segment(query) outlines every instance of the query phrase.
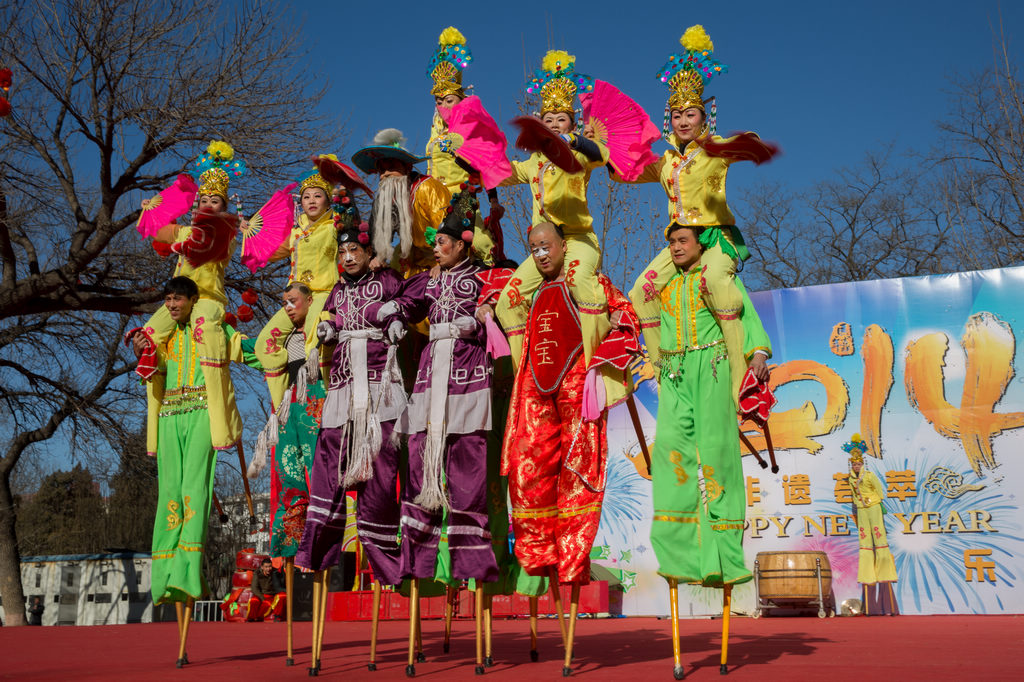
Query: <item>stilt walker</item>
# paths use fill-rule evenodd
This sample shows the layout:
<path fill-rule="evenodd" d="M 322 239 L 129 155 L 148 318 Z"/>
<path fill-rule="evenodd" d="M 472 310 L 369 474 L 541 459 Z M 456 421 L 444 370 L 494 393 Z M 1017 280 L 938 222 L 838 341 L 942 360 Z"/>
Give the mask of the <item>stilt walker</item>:
<path fill-rule="evenodd" d="M 660 182 L 668 199 L 668 213 L 672 222 L 704 228 L 700 239 L 706 248 L 703 258 L 705 289 L 702 295 L 707 305 L 718 317 L 732 366 L 733 394 L 735 400 L 747 366 L 743 363 L 744 334 L 738 316 L 743 304 L 741 291 L 734 281 L 738 263 L 750 255 L 726 201 L 726 179 L 730 167 L 735 161 L 752 160 L 759 165 L 777 153 L 777 147 L 761 141 L 756 134 L 749 132 L 725 139 L 716 135 L 717 107 L 714 98 L 704 99 L 705 84 L 729 68 L 712 57 L 713 43 L 701 25 L 688 27 L 680 41 L 684 51 L 672 55 L 658 73 L 658 78 L 670 88 L 671 94 L 665 106 L 663 135 L 672 147 L 659 159 L 647 166 L 639 176 L 627 181 L 637 183 Z M 660 339 L 659 294 L 677 271 L 666 247 L 645 268 L 628 294 L 641 320 L 647 351 L 655 367 L 659 366 Z M 613 180 L 626 181 L 620 174 L 612 173 Z"/>
<path fill-rule="evenodd" d="M 409 404 L 396 429 L 409 436 L 409 481 L 402 493 L 402 521 L 401 574 L 413 581 L 413 594 L 418 592 L 418 579 L 434 577 L 443 511 L 448 512 L 448 534 L 453 580 L 477 580 L 477 604 L 482 604 L 482 583 L 498 579 L 498 568 L 492 551 L 487 512 L 486 434 L 491 428 L 491 376 L 483 326 L 473 317 L 483 283 L 477 276 L 483 269 L 469 260 L 475 214 L 479 205 L 474 195 L 478 188 L 471 185 L 454 197 L 440 229 L 427 231 L 440 271 L 436 278 L 425 272 L 408 281 L 395 306 L 411 321 L 430 318 L 430 340 L 420 359 L 419 367 Z M 417 603 L 412 601 L 410 631 L 416 627 Z M 408 675 L 415 675 L 414 658 L 410 647 Z M 483 672 L 482 651 L 478 646 L 477 672 Z M 477 609 L 477 619 L 482 619 L 482 609 Z"/>
<path fill-rule="evenodd" d="M 490 267 L 505 257 L 500 222 L 504 212 L 496 191 L 497 185 L 511 174 L 512 169 L 503 152 L 507 144 L 500 128 L 483 108 L 478 97 L 467 94 L 467 87 L 462 84 L 463 71 L 472 61 L 472 53 L 460 31 L 450 25 L 440 34 L 437 48 L 428 64 L 427 72 L 432 82 L 431 93 L 435 106 L 430 135 L 426 148 L 428 174 L 444 184 L 452 194 L 456 192 L 475 175 L 475 181 L 485 186 L 491 210 L 485 222 L 481 212 L 476 213 L 472 251 L 474 257 Z M 457 129 L 453 131 L 448 124 L 454 119 Z M 472 170 L 473 163 L 480 170 Z"/>
<path fill-rule="evenodd" d="M 731 587 L 753 578 L 743 561 L 742 537 L 746 505 L 737 424 L 737 407 L 733 397 L 729 358 L 719 320 L 704 302 L 701 255 L 704 251 L 699 229 L 673 223 L 668 229 L 668 250 L 678 271 L 661 293 L 661 362 L 657 430 L 652 457 L 653 517 L 651 540 L 659 565 L 659 573 L 668 580 L 671 598 L 674 676 L 683 678 L 678 627 L 678 582 L 683 582 L 724 589 L 721 673 L 726 673 Z M 743 362 L 758 382 L 768 381 L 767 359 L 771 345 L 738 277 L 743 304 L 737 318 L 743 326 L 746 347 Z"/>
<path fill-rule="evenodd" d="M 379 605 L 380 583 L 392 585 L 398 583 L 398 508 L 396 494 L 398 455 L 396 440 L 392 437 L 395 421 L 405 406 L 406 398 L 396 363 L 396 344 L 405 332 L 405 320 L 396 313 L 378 315 L 380 309 L 400 292 L 403 280 L 390 268 L 374 272 L 368 267 L 374 255 L 373 234 L 368 224 L 361 221 L 353 204 L 335 200 L 342 275 L 325 302 L 324 319 L 315 327 L 319 341 L 330 348 L 329 374 L 311 480 L 310 507 L 295 564 L 316 571 L 320 593 L 313 601 L 319 605 L 314 624 L 314 675 L 319 673 L 329 569 L 338 563 L 345 527 L 347 490 L 357 490 L 357 531 L 375 576 L 375 601 Z M 375 668 L 375 636 L 371 641 L 371 670 Z"/>
<path fill-rule="evenodd" d="M 624 400 L 632 388 L 627 380 L 626 365 L 641 351 L 637 337 L 639 324 L 627 300 L 602 274 L 597 277 L 612 314 L 603 324 L 611 330 L 597 346 L 588 349 L 581 322 L 584 312 L 570 293 L 566 240 L 558 227 L 548 222 L 534 226 L 529 241 L 534 265 L 544 279 L 531 300 L 523 341 L 523 354 L 518 368 L 505 435 L 502 470 L 508 475 L 517 558 L 529 575 L 550 574 L 552 594 L 559 606 L 559 583 L 572 585 L 569 620 L 563 632 L 565 648 L 563 675 L 571 675 L 572 653 L 580 586 L 590 582 L 589 555 L 597 530 L 605 484 L 607 451 L 606 409 Z"/>
<path fill-rule="evenodd" d="M 210 327 L 196 311 L 200 291 L 192 279 L 180 276 L 169 281 L 164 290 L 164 308 L 175 327 L 162 343 L 156 344 L 144 328 L 132 330 L 127 337 L 142 365 L 150 368 L 148 383 L 160 383 L 161 403 L 157 412 L 156 436 L 159 494 L 153 538 L 152 592 L 155 605 L 174 601 L 179 624 L 178 668 L 188 663 L 186 646 L 194 601 L 210 592 L 201 568 L 212 501 L 213 474 L 216 461 L 208 403 L 209 398 L 197 342 Z M 241 336 L 225 325 L 220 332 L 225 335 L 227 359 L 242 362 Z M 227 389 L 234 399 L 229 375 Z"/>
<path fill-rule="evenodd" d="M 850 471 L 848 481 L 852 495 L 859 540 L 858 582 L 862 585 L 862 600 L 865 616 L 900 615 L 893 585 L 898 579 L 893 556 L 888 544 L 884 521 L 885 509 L 884 504 L 885 488 L 877 476 L 864 466 L 864 456 L 868 451 L 868 447 L 859 434 L 854 434 L 850 441 L 842 446 L 849 455 Z"/>

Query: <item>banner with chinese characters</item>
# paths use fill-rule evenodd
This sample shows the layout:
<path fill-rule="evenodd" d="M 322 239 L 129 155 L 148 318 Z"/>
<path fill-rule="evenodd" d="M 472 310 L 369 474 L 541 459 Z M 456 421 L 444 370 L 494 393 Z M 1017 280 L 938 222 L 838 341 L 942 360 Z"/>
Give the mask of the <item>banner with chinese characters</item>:
<path fill-rule="evenodd" d="M 858 534 L 847 484 L 848 456 L 840 447 L 858 432 L 870 447 L 864 462 L 885 486 L 885 523 L 899 578 L 894 590 L 904 614 L 1024 613 L 1024 590 L 1016 589 L 1024 570 L 1024 375 L 1015 351 L 1016 338 L 1024 338 L 1024 267 L 997 270 L 811 287 L 758 293 L 752 299 L 773 342 L 771 385 L 779 401 L 769 423 L 780 471 L 761 468 L 745 448 L 743 455 L 747 519 L 743 545 L 751 569 L 759 552 L 825 552 L 830 562 L 835 603 L 861 596 L 857 580 Z M 597 574 L 622 587 L 622 613 L 633 615 L 668 614 L 668 590 L 650 546 L 651 486 L 632 421 L 624 404 L 609 414 L 609 476 L 600 529 L 592 556 Z M 648 365 L 634 372 L 641 382 L 635 398 L 645 439 L 653 447 L 658 394 Z M 680 586 L 680 615 L 706 615 L 721 612 L 721 591 Z M 734 608 L 752 613 L 758 603 L 753 582 L 734 589 Z M 766 461 L 765 438 L 749 423 L 743 429 Z"/>

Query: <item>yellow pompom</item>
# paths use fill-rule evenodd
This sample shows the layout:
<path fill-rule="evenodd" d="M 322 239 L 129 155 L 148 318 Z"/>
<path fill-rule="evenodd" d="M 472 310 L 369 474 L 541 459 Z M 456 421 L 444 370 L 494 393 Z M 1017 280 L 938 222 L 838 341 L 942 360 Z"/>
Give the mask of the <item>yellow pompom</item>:
<path fill-rule="evenodd" d="M 552 72 L 560 70 L 564 70 L 572 66 L 575 61 L 575 57 L 567 52 L 562 50 L 549 50 L 542 60 L 542 68 L 546 71 Z"/>
<path fill-rule="evenodd" d="M 462 33 L 456 28 L 452 26 L 449 26 L 442 31 L 439 37 L 439 45 L 450 45 L 454 44 L 463 45 L 467 42 Z"/>
<path fill-rule="evenodd" d="M 683 35 L 680 39 L 680 44 L 688 51 L 713 51 L 714 47 L 709 35 L 706 32 L 702 25 L 695 25 L 686 29 Z"/>
<path fill-rule="evenodd" d="M 862 441 L 862 437 L 859 433 L 855 433 L 851 438 L 851 442 L 860 442 Z"/>
<path fill-rule="evenodd" d="M 324 159 L 328 159 L 332 161 L 337 162 L 339 161 L 338 157 L 334 154 L 332 153 L 328 153 L 330 154 L 321 154 L 320 153 L 319 158 Z"/>
<path fill-rule="evenodd" d="M 215 140 L 210 142 L 209 146 L 207 148 L 207 153 L 223 161 L 230 161 L 233 157 L 234 151 L 230 144 L 219 140 Z"/>

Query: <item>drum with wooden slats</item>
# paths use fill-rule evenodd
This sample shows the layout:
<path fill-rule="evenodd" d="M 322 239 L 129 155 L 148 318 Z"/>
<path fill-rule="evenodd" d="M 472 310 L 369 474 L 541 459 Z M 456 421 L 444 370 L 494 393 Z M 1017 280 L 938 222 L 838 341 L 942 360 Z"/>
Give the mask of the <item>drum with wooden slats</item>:
<path fill-rule="evenodd" d="M 769 600 L 776 602 L 818 600 L 819 591 L 816 560 L 820 560 L 821 578 L 821 595 L 826 599 L 831 592 L 832 572 L 827 554 L 819 551 L 795 552 L 761 552 L 757 554 L 759 569 L 758 597 L 763 600 Z"/>

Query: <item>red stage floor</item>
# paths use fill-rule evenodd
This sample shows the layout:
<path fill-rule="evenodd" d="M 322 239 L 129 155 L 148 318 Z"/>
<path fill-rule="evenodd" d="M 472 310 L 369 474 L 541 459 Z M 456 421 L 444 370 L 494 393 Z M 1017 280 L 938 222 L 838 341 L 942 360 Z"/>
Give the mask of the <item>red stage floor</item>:
<path fill-rule="evenodd" d="M 906 616 L 894 618 L 733 618 L 730 645 L 730 680 L 894 680 L 1018 680 L 1024 655 L 1024 616 Z M 175 623 L 120 626 L 0 628 L 0 679 L 74 679 L 281 680 L 307 678 L 310 623 L 295 624 L 296 666 L 284 667 L 284 624 L 196 623 L 190 635 L 189 656 L 193 662 L 183 670 L 174 669 L 177 636 Z M 589 680 L 673 680 L 669 622 L 648 617 L 579 621 L 573 677 Z M 407 624 L 382 621 L 376 673 L 367 672 L 369 624 L 364 622 L 327 623 L 321 678 L 356 680 L 404 680 Z M 540 662 L 530 663 L 528 620 L 495 621 L 495 667 L 488 669 L 484 680 L 560 680 L 561 650 L 556 620 L 541 620 Z M 417 665 L 417 678 L 444 680 L 474 679 L 473 621 L 457 620 L 450 654 L 441 653 L 442 621 L 424 621 L 423 632 L 427 661 Z M 686 680 L 718 680 L 720 620 L 686 620 L 681 623 Z"/>

